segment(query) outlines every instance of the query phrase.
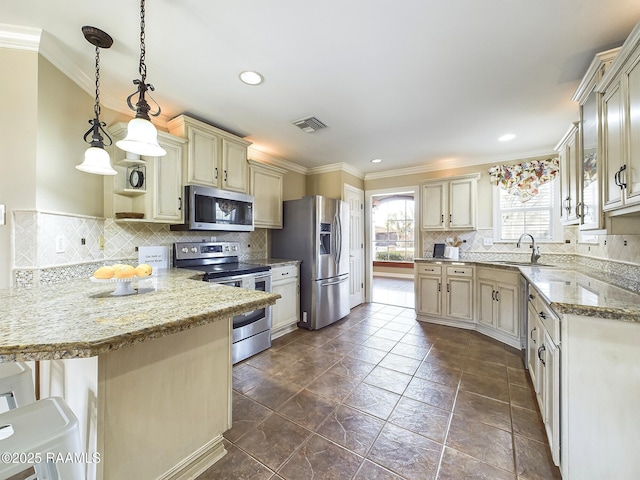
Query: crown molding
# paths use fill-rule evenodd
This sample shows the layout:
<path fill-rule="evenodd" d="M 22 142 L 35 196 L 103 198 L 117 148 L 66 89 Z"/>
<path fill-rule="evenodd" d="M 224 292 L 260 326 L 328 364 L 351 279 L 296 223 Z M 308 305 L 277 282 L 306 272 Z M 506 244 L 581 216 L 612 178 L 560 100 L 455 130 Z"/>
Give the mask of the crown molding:
<path fill-rule="evenodd" d="M 38 28 L 27 27 L 4 24 L 0 24 L 0 48 L 7 48 L 11 49 L 33 51 L 37 52 L 39 49 L 41 37 L 43 32 L 42 29 Z"/>
<path fill-rule="evenodd" d="M 304 167 L 284 159 L 278 158 L 256 149 L 250 146 L 248 149 L 247 156 L 249 160 L 253 160 L 261 163 L 268 164 L 282 168 L 286 170 L 295 172 L 300 174 L 307 175 L 308 169 Z"/>
<path fill-rule="evenodd" d="M 365 175 L 361 171 L 354 167 L 348 164 L 341 162 L 342 163 L 337 163 L 314 167 L 308 169 L 308 175 L 327 173 L 338 171 L 343 171 L 350 174 L 355 176 L 360 179 L 364 179 Z"/>
<path fill-rule="evenodd" d="M 517 157 L 486 159 L 471 162 L 458 160 L 453 160 L 439 163 L 437 162 L 427 165 L 370 173 L 365 175 L 364 180 L 371 180 L 410 175 L 416 175 L 430 172 L 434 172 L 459 168 L 463 168 L 493 164 L 502 164 L 512 162 L 519 162 L 536 159 L 544 157 L 558 157 L 558 152 L 545 150 L 525 153 Z"/>

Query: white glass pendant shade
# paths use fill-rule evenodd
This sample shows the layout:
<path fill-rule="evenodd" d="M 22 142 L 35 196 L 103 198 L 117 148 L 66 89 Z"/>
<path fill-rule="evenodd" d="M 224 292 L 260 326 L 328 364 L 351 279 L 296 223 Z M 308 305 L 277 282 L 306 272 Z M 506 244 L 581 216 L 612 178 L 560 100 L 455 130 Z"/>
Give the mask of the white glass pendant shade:
<path fill-rule="evenodd" d="M 103 175 L 115 175 L 118 173 L 111 167 L 110 158 L 108 152 L 102 148 L 98 147 L 91 147 L 86 150 L 84 160 L 81 164 L 76 166 L 76 169 L 88 173 Z"/>
<path fill-rule="evenodd" d="M 140 118 L 134 118 L 128 123 L 127 136 L 122 140 L 116 142 L 117 147 L 125 151 L 140 155 L 157 157 L 166 155 L 166 151 L 158 144 L 157 135 L 157 131 L 155 127 L 150 121 Z"/>

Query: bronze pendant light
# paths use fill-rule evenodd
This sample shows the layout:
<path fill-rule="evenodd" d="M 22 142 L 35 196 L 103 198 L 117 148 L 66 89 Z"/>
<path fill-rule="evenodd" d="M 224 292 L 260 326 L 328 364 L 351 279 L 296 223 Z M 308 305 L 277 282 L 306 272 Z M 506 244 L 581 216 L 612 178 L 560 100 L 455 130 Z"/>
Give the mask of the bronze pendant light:
<path fill-rule="evenodd" d="M 100 80 L 100 48 L 110 48 L 113 43 L 112 38 L 105 32 L 95 27 L 87 26 L 83 26 L 82 31 L 87 41 L 95 46 L 95 100 L 94 111 L 95 117 L 88 122 L 93 126 L 84 134 L 84 141 L 90 145 L 90 148 L 86 150 L 84 160 L 81 164 L 76 166 L 77 169 L 84 172 L 103 175 L 115 175 L 117 172 L 112 168 L 109 155 L 105 148 L 103 134 L 108 140 L 107 146 L 112 145 L 112 140 L 103 128 L 107 125 L 99 120 L 100 110 L 99 94 Z M 91 140 L 87 139 L 91 134 Z"/>
<path fill-rule="evenodd" d="M 147 92 L 154 91 L 154 86 L 146 81 L 147 74 L 145 60 L 145 0 L 140 1 L 140 28 L 140 56 L 139 67 L 140 79 L 134 79 L 133 83 L 138 89 L 127 98 L 127 103 L 130 109 L 136 112 L 135 118 L 130 121 L 127 128 L 127 136 L 115 144 L 124 151 L 140 155 L 153 156 L 157 157 L 166 155 L 166 151 L 158 144 L 156 127 L 151 123 L 149 116 L 158 116 L 161 112 L 161 108 Z M 156 112 L 151 112 L 151 108 L 145 97 L 147 96 L 154 102 L 157 108 Z M 132 103 L 132 98 L 138 94 L 138 99 L 134 107 Z"/>

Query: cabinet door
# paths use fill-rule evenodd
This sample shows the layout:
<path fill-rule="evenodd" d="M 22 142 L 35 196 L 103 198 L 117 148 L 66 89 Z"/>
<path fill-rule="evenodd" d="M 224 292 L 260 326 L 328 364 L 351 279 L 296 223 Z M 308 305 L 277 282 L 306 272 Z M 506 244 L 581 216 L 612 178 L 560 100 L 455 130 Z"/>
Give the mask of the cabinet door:
<path fill-rule="evenodd" d="M 490 326 L 494 326 L 495 290 L 494 283 L 489 281 L 480 279 L 478 282 L 478 322 Z"/>
<path fill-rule="evenodd" d="M 581 219 L 581 229 L 587 230 L 601 228 L 601 200 L 600 185 L 602 172 L 599 171 L 601 167 L 598 157 L 598 136 L 599 132 L 598 111 L 598 94 L 594 90 L 587 98 L 581 107 L 582 129 L 582 155 L 581 166 L 582 188 L 580 213 Z"/>
<path fill-rule="evenodd" d="M 579 201 L 578 196 L 578 185 L 579 179 L 577 175 L 578 169 L 578 154 L 579 150 L 578 121 L 571 128 L 567 134 L 566 140 L 561 146 L 559 150 L 561 182 L 561 194 L 560 217 L 565 225 L 578 223 L 578 212 L 577 205 Z"/>
<path fill-rule="evenodd" d="M 512 336 L 517 336 L 519 331 L 519 320 L 518 316 L 519 296 L 519 284 L 505 284 L 497 282 L 495 296 L 496 304 L 496 327 L 500 330 Z"/>
<path fill-rule="evenodd" d="M 446 302 L 446 316 L 454 319 L 473 321 L 473 309 L 472 305 L 473 297 L 473 280 L 470 278 L 447 277 Z"/>
<path fill-rule="evenodd" d="M 277 330 L 280 328 L 297 323 L 298 319 L 299 306 L 298 295 L 298 279 L 294 277 L 287 280 L 272 283 L 272 293 L 280 294 L 281 298 L 277 300 L 272 309 L 272 329 Z"/>
<path fill-rule="evenodd" d="M 527 359 L 526 359 L 530 377 L 535 391 L 539 391 L 538 382 L 538 361 L 537 352 L 541 343 L 540 338 L 540 328 L 538 319 L 538 315 L 532 303 L 528 301 L 528 307 L 527 350 Z"/>
<path fill-rule="evenodd" d="M 445 203 L 446 183 L 432 183 L 423 185 L 422 192 L 422 230 L 445 230 Z"/>
<path fill-rule="evenodd" d="M 212 132 L 190 125 L 187 129 L 189 145 L 187 176 L 187 183 L 194 183 L 214 187 L 219 187 L 221 174 L 219 170 L 219 164 L 220 160 L 219 156 L 220 146 L 219 147 L 220 138 Z"/>
<path fill-rule="evenodd" d="M 418 312 L 425 315 L 440 316 L 441 314 L 441 284 L 441 277 L 437 276 L 417 276 L 416 293 L 416 300 L 418 308 Z"/>
<path fill-rule="evenodd" d="M 223 168 L 222 188 L 226 190 L 230 190 L 244 193 L 248 193 L 248 175 L 247 150 L 247 146 L 223 138 L 222 143 L 222 170 Z"/>
<path fill-rule="evenodd" d="M 283 174 L 275 171 L 257 166 L 250 166 L 250 192 L 254 197 L 254 227 L 273 228 L 282 228 L 282 210 Z"/>
<path fill-rule="evenodd" d="M 559 387 L 559 351 L 551 339 L 548 332 L 544 329 L 544 348 L 540 355 L 541 373 L 542 401 L 543 407 L 541 411 L 553 459 L 555 464 L 559 466 L 559 408 L 560 400 L 559 396 L 560 392 Z"/>
<path fill-rule="evenodd" d="M 625 164 L 623 144 L 623 111 L 622 92 L 619 81 L 603 96 L 603 164 L 604 168 L 603 183 L 604 190 L 603 209 L 608 210 L 621 206 L 623 202 L 623 191 L 620 186 L 621 167 Z"/>
<path fill-rule="evenodd" d="M 449 229 L 454 230 L 462 229 L 467 230 L 476 228 L 476 179 L 463 179 L 459 180 L 452 180 L 449 184 L 449 216 L 448 221 L 449 225 Z"/>
<path fill-rule="evenodd" d="M 628 92 L 627 123 L 628 151 L 627 168 L 623 176 L 626 187 L 626 200 L 627 204 L 631 204 L 640 203 L 640 57 L 639 55 L 628 71 L 627 76 Z"/>
<path fill-rule="evenodd" d="M 159 157 L 154 159 L 154 175 L 153 216 L 154 220 L 179 223 L 183 222 L 182 199 L 182 181 L 183 145 L 178 143 L 171 143 L 164 141 L 160 138 L 160 143 L 167 153 L 164 157 Z"/>

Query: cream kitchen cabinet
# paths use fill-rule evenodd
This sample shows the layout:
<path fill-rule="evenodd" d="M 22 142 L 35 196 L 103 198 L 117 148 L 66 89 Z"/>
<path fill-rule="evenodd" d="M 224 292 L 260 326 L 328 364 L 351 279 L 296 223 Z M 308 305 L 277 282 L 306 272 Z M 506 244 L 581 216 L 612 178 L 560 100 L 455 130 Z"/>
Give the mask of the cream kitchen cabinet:
<path fill-rule="evenodd" d="M 286 170 L 273 166 L 251 160 L 249 160 L 250 182 L 250 194 L 254 196 L 254 226 L 257 228 L 282 228 L 283 224 L 283 178 Z"/>
<path fill-rule="evenodd" d="M 168 153 L 162 157 L 142 157 L 128 154 L 114 146 L 115 142 L 125 136 L 127 127 L 125 123 L 117 123 L 109 129 L 114 142 L 111 151 L 114 169 L 119 173 L 114 176 L 107 176 L 104 180 L 104 193 L 105 215 L 120 222 L 134 222 L 179 223 L 183 222 L 182 197 L 182 174 L 186 148 L 186 140 L 164 132 L 158 132 L 158 142 Z M 128 218 L 119 218 L 123 215 Z"/>
<path fill-rule="evenodd" d="M 186 165 L 185 182 L 191 184 L 196 184 L 244 193 L 248 193 L 248 175 L 247 148 L 251 143 L 229 133 L 198 120 L 182 114 L 168 122 L 170 133 L 188 139 L 188 152 Z"/>
<path fill-rule="evenodd" d="M 579 136 L 579 122 L 574 122 L 570 128 L 555 148 L 559 155 L 561 178 L 561 191 L 560 216 L 564 225 L 576 224 L 579 223 L 579 187 L 580 179 L 577 174 L 582 171 L 578 167 L 578 163 L 580 147 Z"/>
<path fill-rule="evenodd" d="M 521 348 L 520 327 L 520 273 L 495 268 L 478 267 L 477 296 L 478 301 L 477 316 L 477 330 L 491 337 L 517 348 Z"/>
<path fill-rule="evenodd" d="M 466 265 L 435 265 L 427 263 L 417 263 L 415 270 L 415 289 L 417 312 L 418 319 L 448 325 L 461 326 L 465 328 L 470 328 L 474 320 L 474 310 L 473 305 L 474 293 L 474 267 Z"/>
<path fill-rule="evenodd" d="M 465 230 L 475 230 L 477 223 L 477 183 L 479 176 L 475 174 L 450 178 L 446 180 L 430 181 L 422 185 L 421 194 L 421 206 L 422 210 L 421 219 L 421 230 L 432 231 Z"/>
<path fill-rule="evenodd" d="M 530 295 L 528 305 L 528 313 L 529 335 L 527 351 L 527 362 L 531 377 L 554 463 L 559 466 L 561 461 L 560 456 L 560 351 L 560 319 L 546 303 L 534 288 L 530 286 Z"/>
<path fill-rule="evenodd" d="M 604 210 L 609 211 L 611 216 L 640 212 L 640 23 L 628 38 L 597 88 L 603 95 L 602 129 L 603 133 L 603 182 Z"/>
<path fill-rule="evenodd" d="M 272 308 L 272 321 L 271 338 L 274 339 L 296 329 L 300 314 L 300 306 L 299 295 L 300 291 L 299 272 L 298 264 L 282 266 L 272 267 L 271 271 L 272 275 L 272 293 L 276 293 L 281 295 L 281 297 Z"/>
<path fill-rule="evenodd" d="M 604 228 L 604 219 L 602 205 L 602 195 L 601 188 L 603 180 L 603 128 L 601 120 L 603 105 L 603 95 L 596 88 L 620 49 L 616 48 L 597 54 L 594 58 L 574 95 L 573 100 L 579 103 L 580 123 L 580 148 L 578 158 L 578 175 L 576 179 L 580 197 L 577 204 L 580 230 L 599 230 Z"/>

